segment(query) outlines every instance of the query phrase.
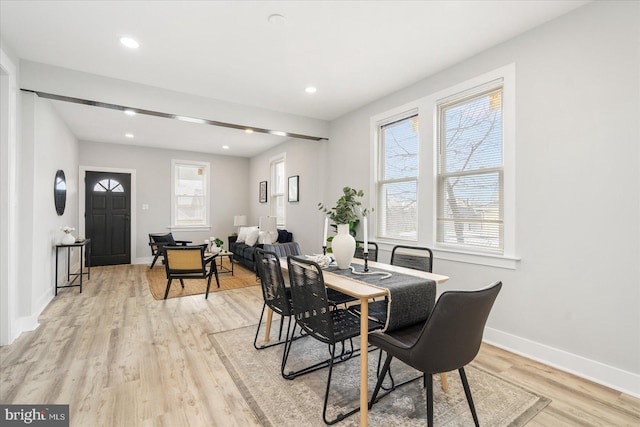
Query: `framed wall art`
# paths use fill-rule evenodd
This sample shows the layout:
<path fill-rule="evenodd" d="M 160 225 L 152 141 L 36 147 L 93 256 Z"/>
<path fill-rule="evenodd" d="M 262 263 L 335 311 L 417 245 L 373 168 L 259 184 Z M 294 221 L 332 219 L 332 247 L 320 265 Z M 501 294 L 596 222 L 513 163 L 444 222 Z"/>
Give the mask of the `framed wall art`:
<path fill-rule="evenodd" d="M 267 201 L 267 181 L 261 181 L 259 185 L 259 202 L 262 203 L 266 203 Z"/>
<path fill-rule="evenodd" d="M 297 174 L 296 176 L 292 176 L 288 178 L 288 201 L 291 202 L 298 202 L 299 200 L 299 177 Z"/>

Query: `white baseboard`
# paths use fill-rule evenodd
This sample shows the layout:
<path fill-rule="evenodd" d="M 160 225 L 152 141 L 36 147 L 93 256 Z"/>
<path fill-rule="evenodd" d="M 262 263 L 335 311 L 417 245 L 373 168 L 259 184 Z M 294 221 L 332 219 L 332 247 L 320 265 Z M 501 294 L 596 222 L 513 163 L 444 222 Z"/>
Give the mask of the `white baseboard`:
<path fill-rule="evenodd" d="M 12 342 L 24 332 L 32 331 L 39 327 L 38 319 L 40 315 L 55 296 L 51 293 L 47 293 L 42 295 L 35 304 L 35 308 L 32 314 L 28 316 L 23 316 L 16 319 L 14 324 L 15 326 L 10 342 Z"/>
<path fill-rule="evenodd" d="M 131 264 L 146 264 L 150 265 L 153 260 L 153 256 L 149 256 L 151 257 L 142 257 L 136 258 L 133 260 L 132 260 Z M 157 262 L 161 262 L 160 258 Z"/>
<path fill-rule="evenodd" d="M 484 342 L 514 353 L 586 379 L 635 397 L 640 399 L 640 375 L 614 367 L 577 355 L 504 332 L 486 327 L 484 334 Z"/>

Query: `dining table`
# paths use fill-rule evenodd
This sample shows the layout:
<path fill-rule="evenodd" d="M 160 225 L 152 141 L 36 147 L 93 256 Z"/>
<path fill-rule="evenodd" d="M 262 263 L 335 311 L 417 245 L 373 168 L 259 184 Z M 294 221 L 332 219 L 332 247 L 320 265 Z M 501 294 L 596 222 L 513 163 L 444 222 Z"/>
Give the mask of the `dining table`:
<path fill-rule="evenodd" d="M 323 270 L 325 286 L 358 299 L 360 304 L 360 348 L 368 349 L 368 323 L 369 311 L 368 302 L 376 298 L 389 296 L 389 290 L 381 286 L 377 286 L 355 278 Z M 448 276 L 378 262 L 368 261 L 368 267 L 377 271 L 387 272 L 392 274 L 396 273 L 432 281 L 438 284 L 446 282 L 449 278 Z M 359 392 L 360 414 L 360 426 L 366 427 L 368 423 L 368 352 L 363 349 L 360 353 L 360 388 Z M 362 271 L 364 263 L 362 259 L 354 258 L 351 263 L 357 271 Z M 280 264 L 284 274 L 288 274 L 287 258 L 281 258 Z"/>

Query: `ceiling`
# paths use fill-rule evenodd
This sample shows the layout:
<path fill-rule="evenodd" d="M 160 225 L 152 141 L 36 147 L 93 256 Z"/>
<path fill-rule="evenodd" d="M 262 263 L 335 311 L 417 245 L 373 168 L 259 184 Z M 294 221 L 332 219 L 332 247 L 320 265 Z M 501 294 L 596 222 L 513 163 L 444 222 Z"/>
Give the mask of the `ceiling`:
<path fill-rule="evenodd" d="M 279 1 L 16 1 L 0 0 L 0 31 L 5 42 L 14 53 L 22 59 L 152 86 L 191 95 L 327 121 L 334 119 L 435 73 L 587 3 L 582 1 Z M 117 111 L 53 101 L 72 132 L 81 140 L 143 145 L 250 157 L 284 141 L 286 137 L 254 133 L 140 115 L 128 117 Z M 137 50 L 126 49 L 118 41 L 123 35 L 134 38 L 141 44 Z M 125 128 L 136 136 L 132 141 L 123 138 Z M 305 93 L 306 86 L 317 87 L 316 94 Z"/>

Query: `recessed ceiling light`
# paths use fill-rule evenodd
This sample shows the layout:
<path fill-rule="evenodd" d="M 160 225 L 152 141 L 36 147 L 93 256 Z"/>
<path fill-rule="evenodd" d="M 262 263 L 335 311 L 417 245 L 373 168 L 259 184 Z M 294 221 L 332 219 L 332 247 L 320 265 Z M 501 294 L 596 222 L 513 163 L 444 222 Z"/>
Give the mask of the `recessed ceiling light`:
<path fill-rule="evenodd" d="M 127 115 L 131 116 L 135 116 L 136 114 L 137 113 L 133 110 L 128 109 L 123 112 Z"/>
<path fill-rule="evenodd" d="M 223 144 L 222 149 L 227 150 L 229 149 L 229 146 L 228 145 L 224 145 Z"/>
<path fill-rule="evenodd" d="M 252 133 L 254 132 L 253 129 L 245 129 L 245 132 L 248 133 Z"/>
<path fill-rule="evenodd" d="M 130 133 L 127 133 L 126 132 L 125 137 L 130 138 L 134 138 L 134 135 Z"/>
<path fill-rule="evenodd" d="M 268 18 L 268 22 L 272 24 L 281 25 L 285 23 L 286 19 L 283 15 L 279 14 L 270 14 Z"/>
<path fill-rule="evenodd" d="M 122 37 L 120 40 L 121 43 L 127 47 L 134 49 L 138 48 L 139 47 L 139 43 L 135 40 L 131 38 L 127 37 Z"/>
<path fill-rule="evenodd" d="M 270 131 L 271 134 L 279 136 L 285 136 L 287 135 L 286 132 L 280 131 Z"/>
<path fill-rule="evenodd" d="M 305 92 L 310 93 L 316 93 L 317 89 L 316 87 L 310 86 L 305 88 Z"/>

